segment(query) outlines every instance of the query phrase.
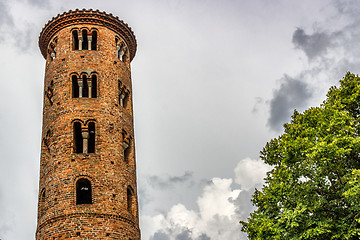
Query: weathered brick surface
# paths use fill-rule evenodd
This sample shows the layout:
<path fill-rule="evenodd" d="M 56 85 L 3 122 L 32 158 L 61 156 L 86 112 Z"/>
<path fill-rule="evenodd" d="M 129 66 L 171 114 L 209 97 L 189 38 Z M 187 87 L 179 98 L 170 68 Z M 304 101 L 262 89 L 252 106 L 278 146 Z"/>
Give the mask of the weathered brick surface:
<path fill-rule="evenodd" d="M 43 127 L 39 189 L 38 222 L 36 239 L 133 239 L 140 239 L 139 220 L 138 216 L 135 154 L 131 92 L 131 81 L 130 62 L 136 52 L 136 41 L 129 27 L 111 15 L 93 11 L 80 10 L 63 14 L 53 19 L 46 25 L 41 34 L 39 44 L 46 61 L 44 92 Z M 86 125 L 89 120 L 95 122 L 95 153 L 74 153 L 74 143 L 73 122 L 78 120 Z M 80 74 L 85 73 L 97 73 L 97 98 L 73 98 L 71 74 Z M 71 31 L 75 28 L 80 29 L 97 29 L 97 50 L 72 50 L 73 39 Z M 86 178 L 91 181 L 92 193 L 92 204 L 76 204 L 76 181 L 80 178 Z M 122 38 L 128 48 L 126 57 L 123 62 L 116 56 L 115 36 Z M 130 93 L 129 101 L 126 108 L 122 107 L 119 103 L 119 80 Z M 132 139 L 130 146 L 129 162 L 124 161 L 123 139 L 125 130 L 127 137 Z M 127 194 L 128 185 L 134 190 L 133 213 L 128 211 Z M 56 55 L 53 60 L 50 55 L 51 45 L 56 40 Z M 109 19 L 122 26 L 116 28 L 109 25 Z M 63 23 L 70 19 L 69 23 Z"/>

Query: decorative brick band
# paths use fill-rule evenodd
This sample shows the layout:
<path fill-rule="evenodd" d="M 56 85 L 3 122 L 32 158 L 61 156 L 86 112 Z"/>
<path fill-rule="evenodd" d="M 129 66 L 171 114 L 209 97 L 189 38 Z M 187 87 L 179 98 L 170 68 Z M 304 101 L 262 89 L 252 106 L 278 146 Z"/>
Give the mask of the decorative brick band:
<path fill-rule="evenodd" d="M 45 226 L 49 224 L 51 224 L 60 221 L 64 219 L 68 219 L 82 217 L 90 217 L 99 218 L 112 219 L 119 220 L 123 222 L 125 222 L 133 226 L 136 226 L 135 222 L 132 220 L 119 215 L 112 214 L 92 213 L 86 213 L 82 212 L 84 213 L 77 213 L 67 214 L 52 218 L 47 220 L 39 225 L 37 228 L 36 234 Z"/>
<path fill-rule="evenodd" d="M 103 26 L 108 28 L 112 30 L 117 33 L 124 38 L 129 49 L 130 53 L 130 61 L 134 58 L 137 48 L 137 44 L 135 36 L 133 32 L 129 26 L 117 17 L 98 10 L 94 11 L 92 9 L 86 10 L 87 9 L 79 10 L 77 9 L 74 11 L 71 10 L 58 15 L 50 20 L 44 27 L 41 32 L 39 38 L 39 45 L 42 55 L 46 58 L 47 51 L 47 47 L 52 37 L 61 29 L 68 26 L 79 24 L 90 24 Z"/>

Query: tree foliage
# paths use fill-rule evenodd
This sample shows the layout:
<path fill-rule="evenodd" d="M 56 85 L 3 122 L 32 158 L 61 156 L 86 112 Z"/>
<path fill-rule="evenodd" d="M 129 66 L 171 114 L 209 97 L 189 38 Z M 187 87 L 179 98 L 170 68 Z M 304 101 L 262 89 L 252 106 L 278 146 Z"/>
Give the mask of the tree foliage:
<path fill-rule="evenodd" d="M 267 175 L 265 184 L 261 191 L 256 189 L 252 200 L 257 209 L 250 216 L 247 221 L 241 221 L 243 231 L 247 233 L 250 239 L 360 239 L 360 107 L 360 77 L 348 73 L 340 82 L 340 86 L 330 88 L 326 99 L 320 107 L 311 108 L 301 113 L 295 111 L 290 122 L 284 125 L 284 134 L 268 142 L 261 152 L 261 160 L 274 167 Z"/>

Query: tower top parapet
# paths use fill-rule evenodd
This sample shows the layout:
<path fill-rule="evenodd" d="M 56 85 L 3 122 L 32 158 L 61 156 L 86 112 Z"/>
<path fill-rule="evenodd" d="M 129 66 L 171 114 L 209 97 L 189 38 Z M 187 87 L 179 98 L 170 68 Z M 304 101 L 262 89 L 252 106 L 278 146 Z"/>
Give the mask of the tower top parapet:
<path fill-rule="evenodd" d="M 135 36 L 133 32 L 129 26 L 124 21 L 120 20 L 117 16 L 96 10 L 88 9 L 90 10 L 83 9 L 81 10 L 77 9 L 75 10 L 71 10 L 58 15 L 49 20 L 42 30 L 39 37 L 39 46 L 42 54 L 46 59 L 47 51 L 47 47 L 52 37 L 61 29 L 72 25 L 83 24 L 90 24 L 102 26 L 106 27 L 112 30 L 122 36 L 126 43 L 129 48 L 130 56 L 130 61 L 134 58 L 137 48 L 137 44 Z"/>

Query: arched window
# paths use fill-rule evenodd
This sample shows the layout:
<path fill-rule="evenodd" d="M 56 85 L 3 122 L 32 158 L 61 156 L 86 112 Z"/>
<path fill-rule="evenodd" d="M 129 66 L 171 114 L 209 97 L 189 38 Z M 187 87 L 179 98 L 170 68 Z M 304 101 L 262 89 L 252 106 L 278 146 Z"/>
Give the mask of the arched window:
<path fill-rule="evenodd" d="M 120 80 L 118 81 L 119 97 L 119 102 L 120 106 L 121 106 L 125 108 L 127 108 L 129 97 L 129 92 L 123 84 L 122 84 Z"/>
<path fill-rule="evenodd" d="M 127 189 L 127 208 L 128 212 L 132 214 L 133 216 L 134 214 L 134 192 L 131 186 L 128 186 Z"/>
<path fill-rule="evenodd" d="M 82 32 L 82 40 L 81 38 L 82 42 L 82 49 L 80 50 L 88 50 L 88 34 L 86 29 L 83 29 Z"/>
<path fill-rule="evenodd" d="M 79 43 L 78 32 L 77 30 L 73 30 L 72 33 L 72 38 L 73 36 L 72 41 L 73 39 L 72 44 L 72 49 L 75 50 L 79 50 Z"/>
<path fill-rule="evenodd" d="M 117 37 L 115 37 L 116 50 L 116 54 L 117 58 L 118 58 L 122 61 L 125 62 L 127 57 L 127 47 L 124 41 L 121 40 Z"/>
<path fill-rule="evenodd" d="M 75 50 L 97 50 L 97 32 L 98 31 L 94 30 L 90 32 L 89 33 L 87 29 L 80 30 L 82 31 L 74 30 L 72 32 L 72 49 Z"/>
<path fill-rule="evenodd" d="M 88 125 L 89 134 L 88 147 L 88 153 L 95 153 L 95 124 L 94 122 L 90 122 Z"/>
<path fill-rule="evenodd" d="M 128 135 L 124 129 L 122 133 L 122 137 L 123 143 L 122 141 L 123 153 L 123 157 L 125 162 L 128 163 L 130 158 L 132 148 L 131 145 L 131 136 Z"/>
<path fill-rule="evenodd" d="M 74 141 L 74 153 L 95 153 L 95 123 L 93 122 L 89 122 L 87 126 L 83 127 L 81 123 L 77 121 L 73 123 Z"/>
<path fill-rule="evenodd" d="M 80 178 L 76 183 L 76 204 L 92 204 L 92 194 L 91 183 L 89 180 L 85 178 Z"/>
<path fill-rule="evenodd" d="M 80 79 L 76 75 L 72 75 L 71 80 L 72 78 L 72 97 L 75 98 L 96 98 L 97 96 L 97 78 L 96 74 L 92 74 L 90 79 L 89 77 L 84 73 Z"/>
<path fill-rule="evenodd" d="M 97 31 L 93 30 L 92 33 L 91 49 L 92 50 L 97 50 Z"/>
<path fill-rule="evenodd" d="M 83 140 L 82 136 L 81 123 L 79 122 L 74 122 L 73 126 L 74 140 L 74 153 L 83 153 Z"/>
<path fill-rule="evenodd" d="M 79 96 L 79 87 L 78 80 L 76 75 L 73 75 L 72 78 L 72 97 L 74 98 L 78 98 Z"/>

